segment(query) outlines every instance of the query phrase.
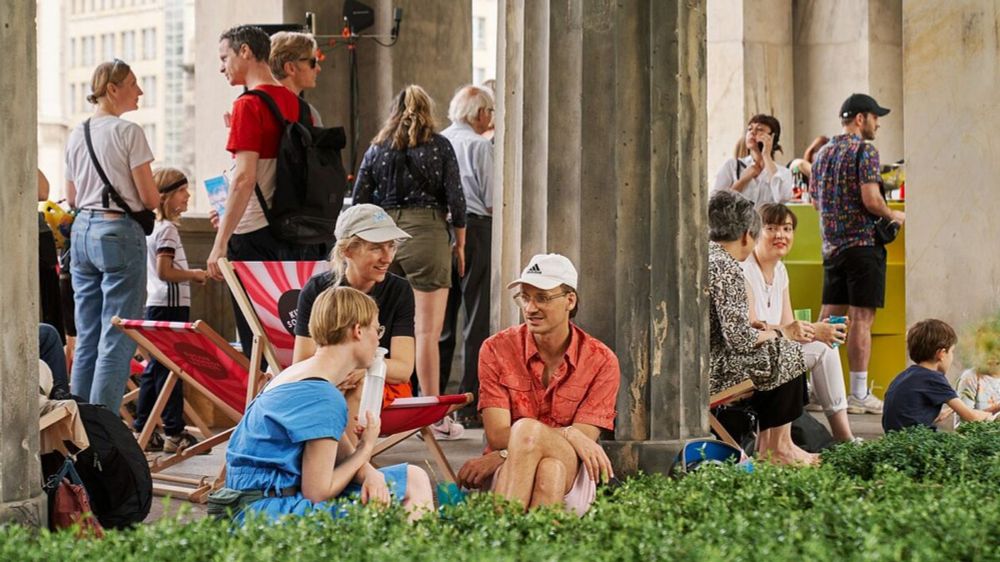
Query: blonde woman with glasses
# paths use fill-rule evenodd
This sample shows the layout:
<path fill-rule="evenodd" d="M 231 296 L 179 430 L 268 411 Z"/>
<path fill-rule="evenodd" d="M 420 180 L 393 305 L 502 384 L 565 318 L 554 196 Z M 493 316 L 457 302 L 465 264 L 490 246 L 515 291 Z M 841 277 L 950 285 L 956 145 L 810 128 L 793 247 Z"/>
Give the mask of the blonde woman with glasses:
<path fill-rule="evenodd" d="M 79 210 L 71 235 L 71 270 L 74 293 L 77 340 L 71 380 L 72 393 L 117 412 L 123 396 L 131 357 L 137 345 L 110 324 L 111 317 L 142 318 L 146 283 L 146 242 L 144 228 L 133 217 L 135 213 L 157 208 L 160 198 L 151 169 L 153 155 L 142 128 L 121 118 L 123 114 L 137 109 L 142 90 L 128 64 L 116 59 L 100 64 L 94 71 L 87 100 L 96 107 L 95 114 L 72 131 L 67 142 L 66 164 L 67 198 L 71 206 Z"/>

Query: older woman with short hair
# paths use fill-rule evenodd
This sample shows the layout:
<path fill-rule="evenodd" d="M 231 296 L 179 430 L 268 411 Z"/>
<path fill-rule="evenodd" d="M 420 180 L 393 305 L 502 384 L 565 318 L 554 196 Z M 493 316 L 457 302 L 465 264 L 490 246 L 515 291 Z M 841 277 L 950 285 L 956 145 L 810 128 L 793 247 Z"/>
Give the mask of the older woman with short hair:
<path fill-rule="evenodd" d="M 750 200 L 730 191 L 718 191 L 711 197 L 709 205 L 710 353 L 710 389 L 713 394 L 736 384 L 749 377 L 757 388 L 750 401 L 758 415 L 760 429 L 757 440 L 757 453 L 779 464 L 816 464 L 818 457 L 797 447 L 791 439 L 791 422 L 802 414 L 805 401 L 805 366 L 801 346 L 793 340 L 797 334 L 787 334 L 782 330 L 768 328 L 759 322 L 751 323 L 749 293 L 740 263 L 752 253 L 761 228 L 761 220 Z"/>

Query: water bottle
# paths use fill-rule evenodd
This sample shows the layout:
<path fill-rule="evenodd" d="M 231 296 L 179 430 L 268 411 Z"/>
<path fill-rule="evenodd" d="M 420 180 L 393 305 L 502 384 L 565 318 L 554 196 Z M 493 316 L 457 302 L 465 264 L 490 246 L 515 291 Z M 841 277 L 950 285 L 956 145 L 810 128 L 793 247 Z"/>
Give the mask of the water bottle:
<path fill-rule="evenodd" d="M 376 351 L 375 358 L 367 370 L 364 381 L 359 410 L 358 417 L 360 427 L 366 427 L 367 412 L 371 412 L 376 419 L 380 417 L 383 398 L 383 390 L 387 366 L 385 362 L 385 357 L 388 352 L 385 348 L 379 347 Z"/>

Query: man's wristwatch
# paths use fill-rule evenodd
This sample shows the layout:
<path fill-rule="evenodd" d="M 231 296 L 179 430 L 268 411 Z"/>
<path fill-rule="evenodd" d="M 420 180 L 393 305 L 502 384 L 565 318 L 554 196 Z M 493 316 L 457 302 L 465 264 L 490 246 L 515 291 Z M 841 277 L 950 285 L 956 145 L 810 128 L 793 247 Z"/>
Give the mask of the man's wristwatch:
<path fill-rule="evenodd" d="M 497 451 L 498 454 L 502 460 L 506 461 L 508 457 L 508 450 L 506 449 L 501 449 Z"/>

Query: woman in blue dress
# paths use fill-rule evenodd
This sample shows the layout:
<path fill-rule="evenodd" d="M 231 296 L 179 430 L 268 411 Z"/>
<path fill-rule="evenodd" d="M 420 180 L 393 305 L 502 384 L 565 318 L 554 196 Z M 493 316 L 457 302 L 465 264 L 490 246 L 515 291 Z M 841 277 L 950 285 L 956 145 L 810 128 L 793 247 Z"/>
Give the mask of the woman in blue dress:
<path fill-rule="evenodd" d="M 362 503 L 388 504 L 400 500 L 412 521 L 433 509 L 432 489 L 427 474 L 418 467 L 400 464 L 377 470 L 369 463 L 380 429 L 380 420 L 369 415 L 356 449 L 342 438 L 347 422 L 347 405 L 337 386 L 354 370 L 367 368 L 373 360 L 382 328 L 378 324 L 378 309 L 373 299 L 347 286 L 326 289 L 317 299 L 308 326 L 318 348 L 313 357 L 290 366 L 274 379 L 250 405 L 231 438 L 226 455 L 226 487 L 234 490 L 262 492 L 264 497 L 246 505 L 234 518 L 241 523 L 247 510 L 260 513 L 273 520 L 289 514 L 300 515 L 315 509 L 338 513 L 338 508 L 329 501 L 353 493 L 359 493 Z"/>

